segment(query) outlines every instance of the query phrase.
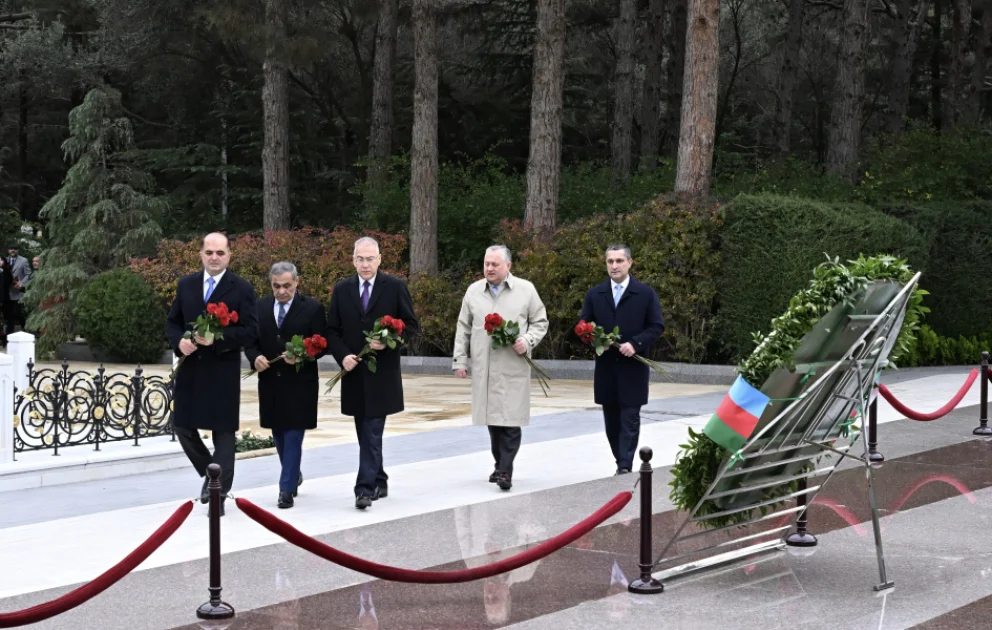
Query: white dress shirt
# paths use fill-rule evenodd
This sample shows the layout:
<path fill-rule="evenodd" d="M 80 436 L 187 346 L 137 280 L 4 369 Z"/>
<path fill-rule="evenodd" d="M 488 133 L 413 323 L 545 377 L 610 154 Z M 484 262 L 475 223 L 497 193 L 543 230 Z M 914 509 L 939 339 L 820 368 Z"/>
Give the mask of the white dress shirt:
<path fill-rule="evenodd" d="M 280 302 L 276 299 L 274 299 L 273 314 L 278 327 L 279 322 L 279 318 Z M 285 309 L 284 314 L 288 315 L 290 309 L 292 304 L 295 299 L 295 294 L 285 305 Z"/>
<path fill-rule="evenodd" d="M 212 277 L 205 270 L 202 283 L 203 296 L 206 298 L 209 288 L 208 279 Z M 214 286 L 213 288 L 215 292 L 219 285 L 221 280 L 226 272 L 226 269 L 222 271 L 216 276 L 213 276 L 214 282 Z"/>

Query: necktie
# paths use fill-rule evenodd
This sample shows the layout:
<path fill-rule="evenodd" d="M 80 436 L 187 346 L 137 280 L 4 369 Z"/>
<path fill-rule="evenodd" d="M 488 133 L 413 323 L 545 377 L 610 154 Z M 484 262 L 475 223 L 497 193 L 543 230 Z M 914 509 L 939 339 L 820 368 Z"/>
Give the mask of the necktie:
<path fill-rule="evenodd" d="M 279 310 L 277 320 L 277 327 L 281 328 L 282 325 L 285 318 L 286 312 L 286 305 L 283 303 L 279 303 Z"/>
<path fill-rule="evenodd" d="M 617 285 L 615 288 L 615 293 L 614 300 L 615 306 L 617 306 L 620 300 L 623 288 L 622 285 Z"/>
<path fill-rule="evenodd" d="M 499 285 L 490 285 L 491 291 L 494 297 L 498 296 L 499 291 L 500 287 Z"/>
<path fill-rule="evenodd" d="M 207 281 L 208 287 L 206 293 L 204 297 L 204 303 L 208 302 L 214 290 L 215 285 L 215 281 L 213 277 L 209 277 Z"/>
<path fill-rule="evenodd" d="M 368 308 L 370 293 L 370 283 L 366 280 L 363 286 L 363 291 L 361 296 L 362 304 L 363 311 L 367 312 Z"/>

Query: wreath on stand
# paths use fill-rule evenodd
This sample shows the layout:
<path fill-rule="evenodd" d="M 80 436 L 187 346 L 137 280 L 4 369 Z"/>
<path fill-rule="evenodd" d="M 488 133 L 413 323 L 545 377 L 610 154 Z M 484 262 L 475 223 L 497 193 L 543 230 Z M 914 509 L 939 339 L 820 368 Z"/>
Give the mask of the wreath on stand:
<path fill-rule="evenodd" d="M 761 397 L 760 388 L 775 371 L 781 368 L 795 372 L 795 353 L 806 335 L 812 331 L 817 322 L 839 304 L 855 302 L 873 281 L 896 281 L 902 284 L 909 282 L 915 274 L 904 261 L 888 255 L 868 257 L 862 256 L 843 265 L 837 258 L 829 259 L 815 268 L 811 284 L 792 298 L 785 313 L 772 320 L 771 330 L 766 336 L 755 332 L 754 337 L 757 346 L 750 356 L 741 361 L 737 368 L 739 377 L 734 389 L 743 386 L 752 395 Z M 733 451 L 717 443 L 704 432 L 697 432 L 690 428 L 688 441 L 681 445 L 677 461 L 673 467 L 670 498 L 677 510 L 689 512 L 696 507 L 717 475 L 724 460 L 735 455 Z M 921 304 L 927 292 L 917 286 L 909 299 L 905 318 L 891 354 L 891 362 L 896 361 L 910 350 L 922 316 L 930 310 Z M 745 522 L 751 519 L 750 512 L 741 512 L 700 522 L 703 527 L 716 528 Z M 766 490 L 766 499 L 773 499 L 796 491 L 797 482 Z M 722 511 L 711 500 L 700 506 L 697 516 L 706 516 Z M 764 513 L 777 506 L 770 505 L 760 509 Z M 811 461 L 806 467 L 810 471 L 814 465 Z"/>

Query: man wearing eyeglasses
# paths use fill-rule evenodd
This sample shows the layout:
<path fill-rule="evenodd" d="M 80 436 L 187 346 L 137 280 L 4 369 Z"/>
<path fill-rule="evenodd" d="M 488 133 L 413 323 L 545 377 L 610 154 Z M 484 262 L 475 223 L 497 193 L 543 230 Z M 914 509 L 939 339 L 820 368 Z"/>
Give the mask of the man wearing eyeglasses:
<path fill-rule="evenodd" d="M 371 506 L 372 502 L 387 496 L 387 475 L 383 469 L 382 442 L 386 417 L 404 411 L 404 404 L 400 362 L 400 348 L 390 349 L 376 340 L 370 344 L 376 355 L 377 370 L 373 373 L 356 356 L 366 344 L 365 332 L 372 330 L 376 320 L 386 315 L 402 320 L 406 326 L 402 336 L 409 340 L 416 335 L 419 325 L 406 284 L 397 278 L 378 271 L 381 259 L 378 243 L 368 236 L 355 241 L 353 262 L 358 274 L 335 284 L 328 309 L 326 336 L 329 350 L 339 365 L 349 372 L 341 381 L 341 414 L 354 417 L 360 452 L 359 468 L 355 488 L 355 508 L 363 510 Z"/>

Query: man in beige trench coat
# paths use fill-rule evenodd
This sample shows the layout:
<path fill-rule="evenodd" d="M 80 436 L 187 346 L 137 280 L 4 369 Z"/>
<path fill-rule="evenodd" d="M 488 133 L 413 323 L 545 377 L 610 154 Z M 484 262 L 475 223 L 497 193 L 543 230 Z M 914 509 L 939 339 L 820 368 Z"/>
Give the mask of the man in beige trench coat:
<path fill-rule="evenodd" d="M 495 245 L 487 248 L 484 260 L 484 278 L 470 285 L 463 299 L 454 342 L 453 369 L 457 377 L 466 378 L 468 355 L 472 356 L 472 408 L 473 424 L 488 426 L 496 468 L 488 480 L 506 491 L 512 487 L 513 462 L 520 447 L 521 427 L 528 425 L 530 416 L 530 367 L 522 355 L 529 355 L 549 330 L 546 310 L 533 284 L 510 274 L 511 253 L 505 246 Z M 490 338 L 484 328 L 485 316 L 496 312 L 506 321 L 516 320 L 520 327 L 520 336 L 512 347 L 493 349 Z"/>

